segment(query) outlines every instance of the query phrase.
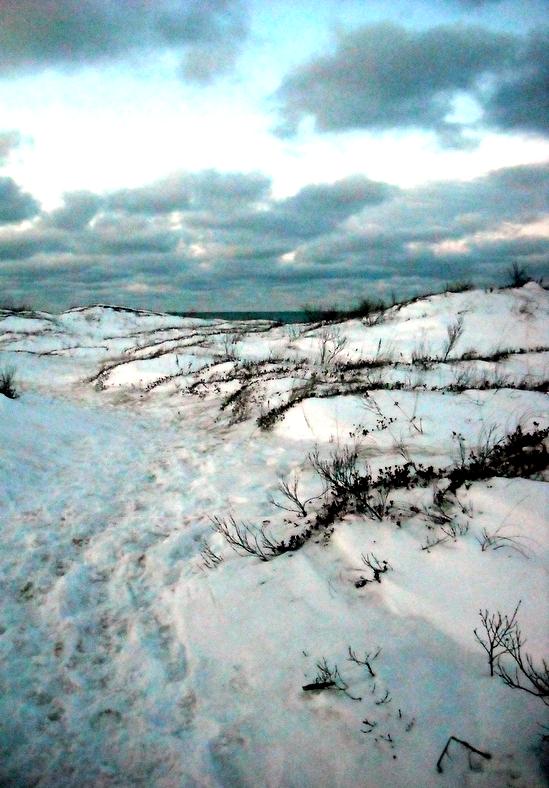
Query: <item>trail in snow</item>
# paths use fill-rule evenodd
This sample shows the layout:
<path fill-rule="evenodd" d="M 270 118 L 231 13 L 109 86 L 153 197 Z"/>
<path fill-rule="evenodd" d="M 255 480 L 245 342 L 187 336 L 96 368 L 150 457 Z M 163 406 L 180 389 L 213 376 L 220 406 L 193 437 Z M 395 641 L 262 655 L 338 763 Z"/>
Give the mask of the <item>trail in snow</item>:
<path fill-rule="evenodd" d="M 185 687 L 186 663 L 184 646 L 170 635 L 171 623 L 164 623 L 160 590 L 171 578 L 156 578 L 152 587 L 146 560 L 154 547 L 168 542 L 171 554 L 177 553 L 183 562 L 198 548 L 182 512 L 182 492 L 192 486 L 190 467 L 174 448 L 174 435 L 118 414 L 85 413 L 52 403 L 39 414 L 51 426 L 43 441 L 26 447 L 26 456 L 34 463 L 33 484 L 13 497 L 3 536 L 3 549 L 9 571 L 3 578 L 6 602 L 1 620 L 4 631 L 18 624 L 18 633 L 4 657 L 17 680 L 2 705 L 12 718 L 11 735 L 3 755 L 19 750 L 19 758 L 12 768 L 27 768 L 33 760 L 32 772 L 53 785 L 64 775 L 87 774 L 89 780 L 101 777 L 101 758 L 96 751 L 106 732 L 115 752 L 120 731 L 137 733 L 132 712 L 136 697 L 149 696 L 151 721 L 157 715 L 171 735 L 180 724 L 180 715 L 169 714 L 169 708 L 189 698 Z M 25 732 L 38 724 L 44 727 L 49 742 L 30 758 Z M 156 478 L 169 466 L 169 485 Z M 25 623 L 20 623 L 20 605 L 27 605 Z M 139 748 L 139 735 L 131 746 Z"/>

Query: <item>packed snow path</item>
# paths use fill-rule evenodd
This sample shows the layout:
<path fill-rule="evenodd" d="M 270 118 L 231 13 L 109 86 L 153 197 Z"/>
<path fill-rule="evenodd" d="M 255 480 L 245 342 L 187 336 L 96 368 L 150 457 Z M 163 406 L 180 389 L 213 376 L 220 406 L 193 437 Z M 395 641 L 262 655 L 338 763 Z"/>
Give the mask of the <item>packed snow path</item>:
<path fill-rule="evenodd" d="M 28 413 L 26 403 L 18 402 L 10 412 L 10 426 L 19 436 L 28 435 L 28 445 L 18 443 L 25 464 L 32 464 L 32 483 L 5 492 L 10 496 L 3 534 L 3 550 L 8 570 L 3 576 L 4 605 L 2 633 L 18 630 L 3 641 L 3 665 L 9 666 L 8 689 L 1 706 L 9 716 L 8 737 L 2 742 L 4 763 L 8 757 L 13 774 L 48 785 L 92 783 L 123 775 L 127 785 L 146 779 L 161 766 L 170 773 L 169 752 L 193 719 L 193 694 L 186 681 L 188 669 L 184 643 L 176 635 L 171 617 L 166 615 L 161 592 L 177 579 L 178 567 L 198 549 L 192 528 L 186 528 L 181 502 L 192 509 L 193 468 L 174 434 L 119 413 L 83 412 L 64 403 L 45 402 Z M 172 557 L 173 576 L 154 563 L 156 552 Z M 30 742 L 28 732 L 37 728 L 44 733 Z M 123 759 L 111 758 L 105 747 Z M 138 767 L 131 761 L 139 751 Z M 11 476 L 10 485 L 17 484 L 17 476 Z"/>
<path fill-rule="evenodd" d="M 459 492 L 460 509 L 452 512 L 457 537 L 422 551 L 439 527 L 426 517 L 433 503 L 433 488 L 396 491 L 395 519 L 375 520 L 352 512 L 302 547 L 268 562 L 235 554 L 211 526 L 211 517 L 233 515 L 284 537 L 301 529 L 303 519 L 275 507 L 278 480 L 298 473 L 303 499 L 323 491 L 306 458 L 316 445 L 324 456 L 367 432 L 361 455 L 375 470 L 396 459 L 401 448 L 423 462 L 449 464 L 461 439 L 469 447 L 515 429 L 547 424 L 546 396 L 538 386 L 547 376 L 543 315 L 548 297 L 541 291 L 529 289 L 500 295 L 511 313 L 535 301 L 514 334 L 516 354 L 496 361 L 468 360 L 477 375 L 490 362 L 491 380 L 469 390 L 447 388 L 458 375 L 447 365 L 423 358 L 421 390 L 415 377 L 398 395 L 369 379 L 341 379 L 342 371 L 299 361 L 319 346 L 315 331 L 297 338 L 267 324 L 241 335 L 241 326 L 97 309 L 68 312 L 54 321 L 48 316 L 7 316 L 0 324 L 3 360 L 16 363 L 23 391 L 19 400 L 0 397 L 0 491 L 3 545 L 0 567 L 0 778 L 6 786 L 323 786 L 542 785 L 544 703 L 489 676 L 486 655 L 473 636 L 481 608 L 511 614 L 520 598 L 519 620 L 537 665 L 547 652 L 547 493 L 543 479 L 495 478 L 476 482 Z M 493 316 L 499 295 L 473 293 L 411 305 L 393 325 L 343 324 L 352 353 L 374 353 L 382 330 L 400 338 L 395 353 L 409 356 L 418 335 L 415 320 L 427 321 L 433 336 L 464 311 L 474 333 L 484 312 Z M 302 381 L 308 394 L 278 416 L 270 432 L 258 430 L 255 418 L 263 408 L 277 408 Z M 304 692 L 302 686 L 315 681 L 322 660 L 338 670 L 348 689 Z M 434 767 L 450 735 L 492 754 L 488 761 L 452 743 L 442 775 Z M 384 559 L 391 567 L 380 583 L 371 581 L 360 554 Z M 484 354 L 495 348 L 504 320 L 499 313 L 483 334 Z M 387 361 L 382 380 L 408 380 L 410 372 Z M 526 383 L 522 389 L 497 385 L 502 368 Z M 360 660 L 382 648 L 370 671 L 349 659 L 349 646 Z M 235 364 L 236 351 L 246 359 L 269 360 L 268 369 Z M 293 344 L 295 368 L 273 357 Z M 484 531 L 507 539 L 481 550 Z M 208 569 L 203 552 L 206 544 L 222 562 Z M 312 368 L 318 391 L 307 388 Z M 367 383 L 368 399 L 357 389 Z"/>

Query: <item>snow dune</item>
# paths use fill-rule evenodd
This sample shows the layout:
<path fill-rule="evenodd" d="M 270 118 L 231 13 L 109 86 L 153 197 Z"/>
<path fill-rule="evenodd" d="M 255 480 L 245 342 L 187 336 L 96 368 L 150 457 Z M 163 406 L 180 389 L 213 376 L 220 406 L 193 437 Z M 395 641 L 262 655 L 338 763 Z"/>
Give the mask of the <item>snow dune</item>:
<path fill-rule="evenodd" d="M 212 518 L 263 529 L 277 544 L 307 530 L 330 499 L 313 462 L 355 451 L 361 474 L 408 461 L 440 469 L 458 465 L 463 456 L 503 444 L 519 425 L 524 434 L 549 427 L 547 396 L 549 333 L 547 291 L 532 283 L 522 289 L 439 295 L 388 310 L 381 320 L 348 321 L 331 326 L 282 326 L 262 321 L 234 324 L 95 306 L 57 315 L 0 313 L 0 368 L 15 365 L 19 399 L 0 398 L 0 501 L 2 520 L 0 639 L 0 783 L 7 786 L 373 786 L 543 786 L 547 768 L 542 739 L 548 715 L 542 699 L 491 676 L 486 655 L 473 632 L 483 633 L 479 610 L 511 615 L 515 609 L 527 652 L 539 668 L 548 652 L 547 473 L 497 475 L 465 482 L 439 510 L 434 506 L 446 480 L 395 488 L 380 519 L 348 506 L 300 546 L 264 561 L 233 549 L 212 526 Z M 337 672 L 343 683 L 309 692 L 301 688 L 319 680 L 319 664 Z M 305 519 L 280 490 L 280 480 L 294 482 L 308 514 Z M 489 759 L 453 741 L 439 773 L 435 766 L 450 735 L 467 742 Z M 363 558 L 389 567 L 378 583 Z M 446 355 L 450 327 L 460 324 L 459 335 Z"/>

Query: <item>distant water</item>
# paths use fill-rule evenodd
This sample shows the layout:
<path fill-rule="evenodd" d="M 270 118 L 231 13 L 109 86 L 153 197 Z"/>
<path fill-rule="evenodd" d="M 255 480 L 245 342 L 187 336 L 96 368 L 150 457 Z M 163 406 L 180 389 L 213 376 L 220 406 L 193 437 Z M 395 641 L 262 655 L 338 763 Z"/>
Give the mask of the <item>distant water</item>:
<path fill-rule="evenodd" d="M 221 319 L 230 321 L 249 320 L 263 320 L 276 321 L 284 323 L 295 323 L 306 322 L 306 316 L 304 312 L 300 311 L 212 311 L 208 312 L 190 311 L 188 312 L 170 312 L 170 314 L 186 317 L 193 317 L 205 319 Z"/>

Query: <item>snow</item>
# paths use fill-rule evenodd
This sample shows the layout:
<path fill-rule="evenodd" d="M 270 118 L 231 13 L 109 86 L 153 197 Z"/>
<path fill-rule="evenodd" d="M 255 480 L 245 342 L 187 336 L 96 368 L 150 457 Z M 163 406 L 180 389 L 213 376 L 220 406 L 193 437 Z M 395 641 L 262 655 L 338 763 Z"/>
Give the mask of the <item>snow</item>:
<path fill-rule="evenodd" d="M 277 541 L 301 532 L 321 508 L 322 498 L 307 503 L 308 520 L 275 505 L 292 506 L 279 490 L 280 480 L 296 480 L 301 500 L 322 494 L 323 484 L 310 462 L 311 452 L 327 459 L 347 447 L 356 450 L 360 468 L 373 472 L 406 459 L 443 469 L 459 461 L 460 451 L 488 448 L 520 426 L 525 433 L 549 426 L 546 395 L 549 297 L 541 287 L 531 283 L 522 289 L 437 295 L 389 311 L 382 322 L 351 320 L 335 326 L 346 346 L 331 363 L 320 363 L 320 326 L 279 327 L 264 321 L 230 323 L 123 310 L 99 305 L 57 315 L 0 313 L 0 369 L 15 365 L 19 399 L 0 398 L 0 492 L 3 545 L 0 564 L 0 783 L 7 786 L 380 786 L 531 786 L 545 783 L 541 736 L 548 717 L 542 700 L 490 676 L 486 655 L 472 631 L 482 632 L 479 610 L 517 615 L 528 653 L 539 667 L 549 647 L 547 503 L 547 477 L 481 479 L 461 486 L 450 512 L 457 534 L 429 548 L 429 540 L 444 535 L 432 514 L 443 481 L 391 491 L 392 510 L 379 520 L 349 509 L 297 549 L 264 561 L 234 551 L 212 524 L 214 517 L 260 527 Z M 314 682 L 322 659 L 338 669 L 349 690 L 302 691 L 302 686 Z M 435 765 L 450 735 L 492 755 L 489 761 L 453 742 L 440 775 Z M 443 359 L 447 330 L 462 316 L 463 330 L 448 359 Z M 376 583 L 361 556 L 387 561 L 390 568 Z M 360 659 L 381 649 L 371 664 L 376 676 L 349 659 L 349 646 Z M 374 366 L 347 370 L 339 361 L 376 358 Z M 463 368 L 474 370 L 468 387 L 451 388 Z M 472 347 L 479 357 L 506 350 L 506 357 L 459 360 Z M 411 357 L 423 336 L 430 350 L 419 363 Z M 267 430 L 256 421 L 279 408 Z M 204 551 L 207 545 L 220 560 L 208 567 Z"/>

